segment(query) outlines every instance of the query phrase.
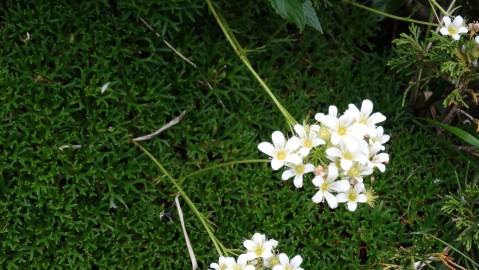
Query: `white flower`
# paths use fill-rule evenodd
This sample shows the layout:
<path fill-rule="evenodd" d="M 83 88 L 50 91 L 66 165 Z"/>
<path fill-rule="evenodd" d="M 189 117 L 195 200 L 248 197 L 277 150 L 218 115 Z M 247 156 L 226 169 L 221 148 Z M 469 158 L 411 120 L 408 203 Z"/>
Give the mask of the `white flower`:
<path fill-rule="evenodd" d="M 335 118 L 337 118 L 338 112 L 337 107 L 333 105 L 330 105 L 328 109 L 328 115 L 326 115 L 322 113 L 318 113 L 315 115 L 315 119 L 320 123 L 321 123 L 320 129 L 318 133 L 319 137 L 326 142 L 329 143 L 331 135 L 331 133 L 329 129 L 322 123 L 325 117 L 327 116 Z"/>
<path fill-rule="evenodd" d="M 386 148 L 382 145 L 386 143 L 390 140 L 390 136 L 386 134 L 384 134 L 384 130 L 383 127 L 378 127 L 376 130 L 376 134 L 375 136 L 371 136 L 368 140 L 370 147 L 371 148 L 376 150 L 373 151 L 380 151 L 385 149 Z"/>
<path fill-rule="evenodd" d="M 462 17 L 463 16 L 456 16 L 452 22 L 451 23 L 451 18 L 447 16 L 446 15 L 443 19 L 444 26 L 440 29 L 440 33 L 445 36 L 449 35 L 455 40 L 459 40 L 461 34 L 469 32 L 468 31 L 468 30 L 464 25 L 464 21 Z"/>
<path fill-rule="evenodd" d="M 344 114 L 350 114 L 354 119 L 356 123 L 354 123 L 360 127 L 358 130 L 362 130 L 366 133 L 362 135 L 376 136 L 376 124 L 377 124 L 386 120 L 386 117 L 382 114 L 378 112 L 371 114 L 373 110 L 373 103 L 369 100 L 365 99 L 367 100 L 363 100 L 360 111 L 354 104 L 349 104 L 348 110 Z"/>
<path fill-rule="evenodd" d="M 341 193 L 337 195 L 337 198 L 338 202 L 347 202 L 347 209 L 350 211 L 355 211 L 357 208 L 357 203 L 364 203 L 368 200 L 367 199 L 366 195 L 362 193 L 365 189 L 363 183 L 358 183 L 353 187 L 355 188 L 351 188 L 345 193 Z"/>
<path fill-rule="evenodd" d="M 278 255 L 274 255 L 264 260 L 263 265 L 264 267 L 268 268 L 272 268 L 280 263 Z"/>
<path fill-rule="evenodd" d="M 349 170 L 353 166 L 353 162 L 366 163 L 368 160 L 369 149 L 367 143 L 362 140 L 357 142 L 359 147 L 356 147 L 354 151 L 351 150 L 343 144 L 340 144 L 336 147 L 329 147 L 326 151 L 327 158 L 334 162 L 339 160 L 340 167 L 344 170 Z"/>
<path fill-rule="evenodd" d="M 302 270 L 304 269 L 299 267 L 302 262 L 302 257 L 299 255 L 297 255 L 290 260 L 289 260 L 288 256 L 284 253 L 282 253 L 278 256 L 280 264 L 274 266 L 272 270 Z"/>
<path fill-rule="evenodd" d="M 291 164 L 287 163 L 286 166 L 290 168 L 290 169 L 284 171 L 282 175 L 282 180 L 287 180 L 292 177 L 294 176 L 294 180 L 293 182 L 296 188 L 301 188 L 303 185 L 303 175 L 307 173 L 313 172 L 315 168 L 313 164 L 307 163 L 309 164 L 303 164 L 302 162 L 299 164 Z"/>
<path fill-rule="evenodd" d="M 228 261 L 227 264 L 226 270 L 255 270 L 255 266 L 251 265 L 248 265 L 248 258 L 246 254 L 243 254 L 239 256 L 236 262 L 234 260 L 232 261 Z"/>
<path fill-rule="evenodd" d="M 307 156 L 309 152 L 312 148 L 322 144 L 325 144 L 325 141 L 320 138 L 319 135 L 320 128 L 319 125 L 310 125 L 312 126 L 306 125 L 302 125 L 296 124 L 294 127 L 295 133 L 299 136 L 301 144 L 300 153 L 303 157 Z"/>
<path fill-rule="evenodd" d="M 354 118 L 349 114 L 344 114 L 338 118 L 330 116 L 326 116 L 323 120 L 323 124 L 328 128 L 331 134 L 331 142 L 333 145 L 337 145 L 341 143 L 345 144 L 349 150 L 353 151 L 357 149 L 358 144 L 357 141 L 362 139 L 363 135 L 366 131 L 360 130 L 354 126 Z"/>
<path fill-rule="evenodd" d="M 349 181 L 345 180 L 335 181 L 338 176 L 338 171 L 336 165 L 332 162 L 328 167 L 328 171 L 326 179 L 320 176 L 314 177 L 312 181 L 315 186 L 319 188 L 319 189 L 312 199 L 314 203 L 318 203 L 323 202 L 325 198 L 329 206 L 332 210 L 338 206 L 338 199 L 330 192 L 345 192 L 349 190 L 350 186 Z"/>
<path fill-rule="evenodd" d="M 273 255 L 272 250 L 277 246 L 278 242 L 274 239 L 266 240 L 265 234 L 255 233 L 251 240 L 245 240 L 242 245 L 247 249 L 247 253 L 246 253 L 248 260 L 252 260 L 260 257 L 266 259 Z"/>
<path fill-rule="evenodd" d="M 359 182 L 363 182 L 363 176 L 367 176 L 372 174 L 373 172 L 373 164 L 372 166 L 369 162 L 365 164 L 361 164 L 356 162 L 351 166 L 351 168 L 346 171 L 343 172 L 343 176 L 346 177 L 357 180 Z"/>
<path fill-rule="evenodd" d="M 299 164 L 302 160 L 300 156 L 294 153 L 300 146 L 300 141 L 298 137 L 293 137 L 286 141 L 286 140 L 282 132 L 278 131 L 274 131 L 272 135 L 272 140 L 273 144 L 267 142 L 263 142 L 258 145 L 258 149 L 262 152 L 272 157 L 271 166 L 273 170 L 278 170 L 287 162 L 294 164 Z"/>
<path fill-rule="evenodd" d="M 333 105 L 330 105 L 328 109 L 328 116 L 332 117 L 337 118 L 338 112 L 337 107 Z M 325 114 L 321 113 L 317 113 L 315 116 L 315 120 L 316 120 L 321 123 L 324 119 L 326 116 Z"/>
<path fill-rule="evenodd" d="M 475 41 L 479 46 L 479 36 L 476 36 L 474 40 L 475 40 Z"/>
<path fill-rule="evenodd" d="M 226 270 L 228 262 L 230 264 L 231 264 L 235 262 L 234 258 L 230 257 L 226 257 L 220 256 L 219 259 L 218 263 L 214 263 L 210 264 L 210 268 L 212 269 L 219 270 Z"/>
<path fill-rule="evenodd" d="M 389 162 L 389 155 L 386 153 L 378 153 L 380 154 L 375 154 L 370 157 L 369 166 L 373 168 L 375 167 L 379 169 L 379 171 L 384 172 L 386 168 L 385 165 L 386 164 Z"/>

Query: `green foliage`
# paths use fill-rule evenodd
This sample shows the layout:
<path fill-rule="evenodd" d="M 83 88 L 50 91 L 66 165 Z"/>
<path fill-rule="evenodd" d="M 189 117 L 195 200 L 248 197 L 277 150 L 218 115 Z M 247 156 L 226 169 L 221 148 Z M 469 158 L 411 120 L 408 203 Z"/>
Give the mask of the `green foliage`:
<path fill-rule="evenodd" d="M 444 107 L 455 105 L 467 108 L 472 104 L 478 104 L 477 96 L 478 92 L 473 85 L 478 82 L 479 74 L 477 65 L 479 48 L 475 42 L 464 35 L 459 42 L 448 36 L 443 36 L 433 31 L 422 33 L 419 27 L 412 25 L 410 28 L 410 34 L 402 33 L 399 38 L 393 41 L 395 46 L 394 51 L 394 56 L 388 63 L 394 70 L 405 75 L 411 79 L 408 88 L 406 88 L 405 95 L 409 94 L 410 90 L 413 89 L 412 97 L 413 102 L 417 102 L 417 97 L 424 92 L 430 91 L 443 98 L 442 102 Z M 447 82 L 450 86 L 432 87 L 443 81 Z"/>
<path fill-rule="evenodd" d="M 462 129 L 448 125 L 429 119 L 422 119 L 425 121 L 436 126 L 446 130 L 459 138 L 464 142 L 472 146 L 479 148 L 479 139 L 475 137 L 466 131 Z"/>
<path fill-rule="evenodd" d="M 444 213 L 449 216 L 454 223 L 457 230 L 459 231 L 457 241 L 464 247 L 466 251 L 479 250 L 479 188 L 478 181 L 473 182 L 475 183 L 466 184 L 464 190 L 459 190 L 457 194 L 451 195 L 447 195 L 445 201 L 444 206 L 441 208 Z"/>
<path fill-rule="evenodd" d="M 270 0 L 270 3 L 276 13 L 286 20 L 292 22 L 302 31 L 306 25 L 310 26 L 322 33 L 323 31 L 318 17 L 316 11 L 313 6 L 311 0 Z"/>
<path fill-rule="evenodd" d="M 147 1 L 83 1 L 69 2 L 38 1 L 32 2 L 4 1 L 0 3 L 0 182 L 0 269 L 190 269 L 189 260 L 174 206 L 176 191 L 145 155 L 127 141 L 132 138 L 152 132 L 183 111 L 188 111 L 182 121 L 153 140 L 143 143 L 176 178 L 216 163 L 258 157 L 257 142 L 269 139 L 273 130 L 286 130 L 286 125 L 276 109 L 229 48 L 203 1 Z M 343 109 L 351 102 L 358 103 L 364 98 L 373 99 L 376 108 L 388 117 L 385 130 L 393 136 L 387 150 L 393 155 L 387 173 L 376 176 L 373 186 L 379 197 L 376 208 L 363 207 L 353 214 L 342 209 L 332 210 L 313 204 L 307 195 L 315 192 L 310 184 L 305 192 L 299 192 L 266 165 L 229 166 L 184 180 L 183 187 L 193 201 L 216 225 L 216 235 L 228 247 L 239 247 L 244 238 L 259 230 L 281 241 L 281 249 L 290 254 L 299 253 L 305 258 L 304 269 L 379 269 L 383 263 L 409 264 L 410 260 L 444 247 L 412 231 L 429 231 L 449 241 L 455 237 L 447 218 L 439 214 L 442 203 L 436 196 L 453 191 L 452 173 L 463 167 L 426 133 L 411 127 L 411 115 L 400 107 L 399 88 L 395 77 L 384 69 L 386 60 L 383 54 L 372 51 L 371 38 L 378 34 L 378 26 L 367 12 L 335 4 L 321 15 L 326 30 L 340 34 L 334 39 L 320 39 L 316 32 L 305 30 L 302 35 L 281 30 L 275 38 L 270 36 L 282 22 L 265 3 L 234 1 L 220 3 L 224 15 L 247 48 L 265 47 L 267 51 L 256 51 L 249 55 L 254 65 L 296 119 L 310 117 L 333 103 Z M 182 201 L 186 226 L 202 270 L 218 256 L 201 225 Z M 164 38 L 199 66 L 196 70 L 175 55 L 162 42 Z M 138 15 L 148 21 L 161 35 L 160 40 L 139 21 Z M 81 144 L 81 148 L 58 149 L 65 144 Z M 107 81 L 113 82 L 103 95 L 100 87 Z M 32 39 L 25 40 L 27 31 Z"/>

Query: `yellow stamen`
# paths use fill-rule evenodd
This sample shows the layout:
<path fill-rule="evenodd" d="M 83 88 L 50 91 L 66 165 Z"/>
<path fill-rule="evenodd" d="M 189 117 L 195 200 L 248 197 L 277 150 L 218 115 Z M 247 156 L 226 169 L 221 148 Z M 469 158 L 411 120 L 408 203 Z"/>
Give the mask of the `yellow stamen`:
<path fill-rule="evenodd" d="M 286 151 L 284 150 L 279 150 L 278 152 L 277 150 L 276 157 L 279 160 L 285 160 L 287 155 Z"/>

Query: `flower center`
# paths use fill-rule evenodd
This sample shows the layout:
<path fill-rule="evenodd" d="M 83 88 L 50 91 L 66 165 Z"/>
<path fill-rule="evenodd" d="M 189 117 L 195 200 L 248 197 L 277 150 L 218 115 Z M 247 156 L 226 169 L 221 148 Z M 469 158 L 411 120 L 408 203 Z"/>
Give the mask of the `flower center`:
<path fill-rule="evenodd" d="M 295 172 L 298 174 L 303 174 L 304 172 L 304 165 L 297 165 L 299 166 L 295 166 Z"/>
<path fill-rule="evenodd" d="M 278 152 L 277 150 L 276 157 L 279 160 L 285 160 L 287 155 L 286 151 L 284 150 L 279 150 Z"/>
<path fill-rule="evenodd" d="M 450 35 L 454 35 L 458 33 L 458 29 L 453 25 L 449 25 L 447 29 Z"/>
<path fill-rule="evenodd" d="M 353 177 L 358 177 L 360 175 L 360 171 L 358 167 L 359 166 L 353 166 L 353 168 L 352 166 L 348 172 L 348 176 Z"/>
<path fill-rule="evenodd" d="M 326 127 L 322 126 L 320 129 L 319 134 L 320 138 L 324 140 L 329 140 L 330 136 L 330 132 L 328 131 Z"/>
<path fill-rule="evenodd" d="M 286 270 L 294 270 L 294 269 L 290 264 L 286 264 L 288 265 L 285 265 L 283 269 Z"/>
<path fill-rule="evenodd" d="M 313 147 L 313 143 L 311 139 L 308 138 L 304 140 L 303 145 L 303 146 L 307 148 L 311 148 Z"/>
<path fill-rule="evenodd" d="M 274 256 L 269 259 L 269 263 L 271 268 L 280 263 L 278 257 Z"/>
<path fill-rule="evenodd" d="M 364 117 L 364 116 L 360 118 L 358 122 L 361 124 L 366 125 L 367 125 L 368 121 L 368 117 Z"/>
<path fill-rule="evenodd" d="M 347 160 L 352 160 L 353 158 L 353 157 L 352 153 L 351 153 L 347 151 L 343 153 L 343 158 Z"/>
<path fill-rule="evenodd" d="M 254 252 L 257 257 L 258 255 L 258 257 L 262 255 L 264 250 L 263 245 L 257 245 L 255 248 Z"/>
<path fill-rule="evenodd" d="M 321 190 L 326 191 L 327 191 L 329 187 L 329 183 L 325 181 L 321 186 Z"/>
<path fill-rule="evenodd" d="M 338 130 L 338 135 L 343 136 L 346 134 L 346 128 L 344 127 L 339 127 Z"/>
<path fill-rule="evenodd" d="M 357 193 L 354 191 L 349 191 L 347 197 L 348 195 L 348 201 L 354 201 L 352 202 L 356 201 L 357 197 Z"/>

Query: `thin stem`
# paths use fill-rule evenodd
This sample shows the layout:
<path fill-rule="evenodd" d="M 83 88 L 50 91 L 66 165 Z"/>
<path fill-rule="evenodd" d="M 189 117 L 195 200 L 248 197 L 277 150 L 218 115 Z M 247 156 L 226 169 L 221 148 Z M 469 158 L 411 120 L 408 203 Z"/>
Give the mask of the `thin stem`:
<path fill-rule="evenodd" d="M 269 160 L 259 159 L 256 159 L 252 160 L 247 160 L 233 161 L 217 164 L 207 167 L 197 170 L 185 176 L 180 179 L 180 182 L 186 179 L 191 177 L 202 173 L 207 171 L 219 168 L 237 164 L 259 163 L 267 163 L 271 161 Z"/>
<path fill-rule="evenodd" d="M 440 25 L 434 23 L 417 20 L 405 17 L 398 16 L 385 12 L 366 6 L 355 2 L 351 0 L 343 0 L 343 2 L 345 2 L 354 6 L 361 8 L 370 12 L 378 14 L 382 16 L 391 18 L 397 20 L 402 21 L 419 24 L 433 26 L 438 26 Z"/>
<path fill-rule="evenodd" d="M 440 5 L 435 1 L 437 0 L 430 0 L 430 2 L 432 2 L 445 16 L 449 16 L 449 13 Z"/>
<path fill-rule="evenodd" d="M 214 234 L 211 228 L 205 219 L 204 215 L 200 212 L 178 183 L 172 176 L 161 164 L 153 155 L 140 144 L 134 141 L 131 142 L 138 147 L 147 155 L 170 181 L 175 187 L 186 202 L 190 208 L 200 221 L 204 227 L 213 243 L 219 255 L 222 256 L 227 251 L 224 247 L 219 241 Z"/>
<path fill-rule="evenodd" d="M 282 105 L 278 100 L 271 90 L 264 81 L 258 74 L 252 66 L 248 59 L 244 49 L 241 46 L 230 29 L 227 23 L 220 16 L 216 11 L 211 0 L 205 0 L 209 8 L 223 32 L 226 38 L 233 49 L 237 55 L 248 69 L 253 75 L 273 101 L 285 118 L 288 124 L 292 126 L 298 122 L 291 115 Z"/>

